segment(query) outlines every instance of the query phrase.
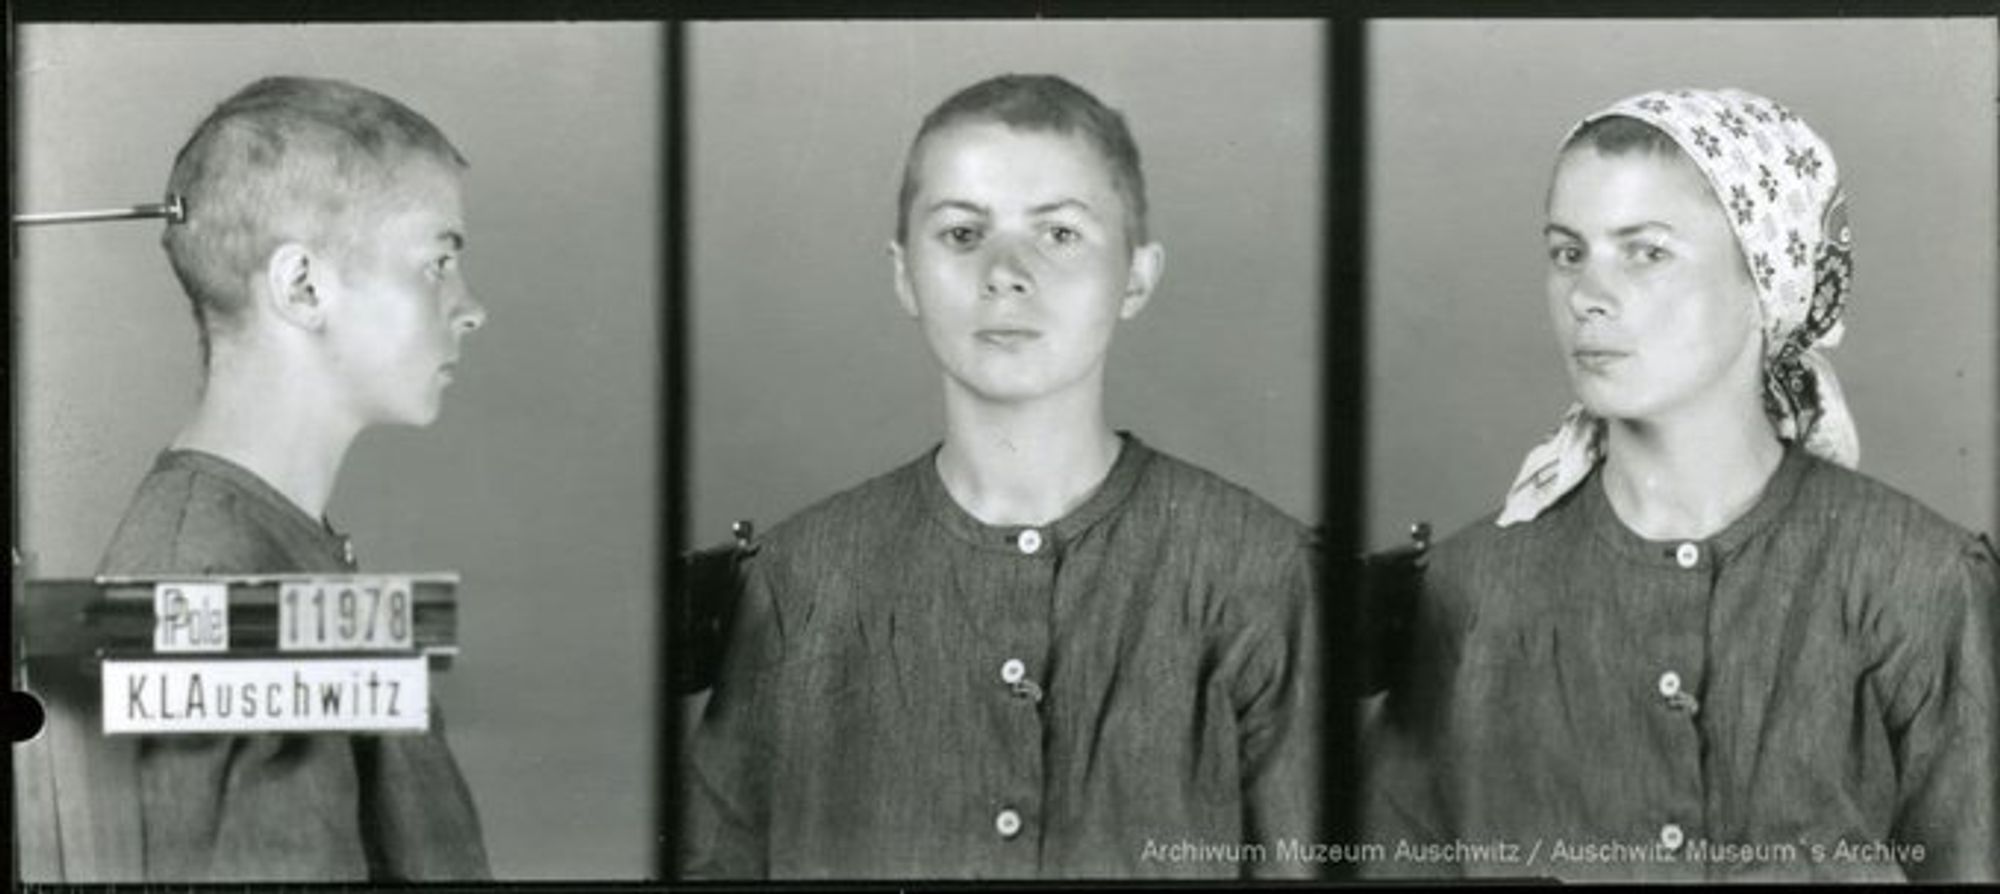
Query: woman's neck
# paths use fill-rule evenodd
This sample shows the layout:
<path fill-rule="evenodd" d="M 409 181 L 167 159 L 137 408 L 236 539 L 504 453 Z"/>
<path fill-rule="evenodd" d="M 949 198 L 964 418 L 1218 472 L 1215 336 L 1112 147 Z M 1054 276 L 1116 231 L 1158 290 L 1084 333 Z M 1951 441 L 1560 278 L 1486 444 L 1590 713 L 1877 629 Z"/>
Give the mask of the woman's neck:
<path fill-rule="evenodd" d="M 312 518 L 322 518 L 347 450 L 359 432 L 359 426 L 323 409 L 334 404 L 327 395 L 311 391 L 310 377 L 298 375 L 284 359 L 248 352 L 216 356 L 196 412 L 172 443 L 173 448 L 201 451 L 222 457 L 254 473 Z"/>
<path fill-rule="evenodd" d="M 1068 514 L 1088 499 L 1108 476 L 1122 449 L 1122 439 L 1111 429 L 1102 412 L 1101 389 L 1076 389 L 1076 395 L 1054 395 L 1028 403 L 1004 404 L 975 399 L 972 395 L 955 392 L 947 385 L 947 433 L 936 460 L 937 471 L 953 500 L 981 522 L 994 525 L 1045 525 Z"/>
<path fill-rule="evenodd" d="M 1705 538 L 1716 534 L 1750 510 L 1783 459 L 1784 447 L 1760 407 L 1753 404 L 1747 413 L 1740 406 L 1703 418 L 1682 417 L 1655 421 L 1611 420 L 1607 425 L 1603 485 L 1610 504 L 1621 521 L 1642 537 L 1656 540 Z"/>

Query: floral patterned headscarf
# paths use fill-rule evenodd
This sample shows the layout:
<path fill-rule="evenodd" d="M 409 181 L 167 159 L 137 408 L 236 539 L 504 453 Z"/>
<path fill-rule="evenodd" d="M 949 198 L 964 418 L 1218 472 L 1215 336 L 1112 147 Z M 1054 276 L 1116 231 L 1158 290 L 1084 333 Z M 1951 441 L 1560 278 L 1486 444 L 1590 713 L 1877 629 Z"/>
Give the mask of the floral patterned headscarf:
<path fill-rule="evenodd" d="M 1584 119 L 1570 134 L 1604 117 L 1623 116 L 1641 121 L 1668 135 L 1705 177 L 1727 216 L 1758 292 L 1764 342 L 1765 409 L 1782 439 L 1801 443 L 1810 453 L 1853 468 L 1859 457 L 1858 437 L 1832 367 L 1820 349 L 1838 345 L 1844 331 L 1840 318 L 1851 286 L 1851 240 L 1844 197 L 1831 149 L 1791 111 L 1767 98 L 1736 89 L 1704 90 L 1680 89 L 1632 96 Z M 1578 404 L 1573 404 L 1555 433 L 1528 454 L 1496 522 L 1502 526 L 1533 519 L 1583 480 L 1603 455 L 1603 422 Z"/>

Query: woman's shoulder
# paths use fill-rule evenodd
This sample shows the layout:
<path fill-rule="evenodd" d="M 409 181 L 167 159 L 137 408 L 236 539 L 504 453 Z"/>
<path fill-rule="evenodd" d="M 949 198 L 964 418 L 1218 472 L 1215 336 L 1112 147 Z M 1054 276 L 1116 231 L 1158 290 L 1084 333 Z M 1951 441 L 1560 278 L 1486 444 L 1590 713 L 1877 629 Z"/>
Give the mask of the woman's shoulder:
<path fill-rule="evenodd" d="M 1989 541 L 1893 486 L 1862 473 L 1826 462 L 1814 461 L 1792 506 L 1786 537 L 1802 538 L 1797 551 L 1829 558 L 1846 580 L 1847 607 L 1860 630 L 1880 648 L 1904 650 L 1940 661 L 1960 642 L 1991 643 L 1996 607 L 2000 607 L 2000 561 Z"/>
<path fill-rule="evenodd" d="M 1538 566 L 1551 553 L 1574 553 L 1574 539 L 1584 533 L 1573 516 L 1578 495 L 1573 490 L 1533 519 L 1504 526 L 1499 524 L 1500 508 L 1496 507 L 1438 541 L 1430 553 L 1429 568 L 1447 575 L 1463 575 L 1474 580 L 1493 580 L 1509 574 L 1518 574 Z"/>
<path fill-rule="evenodd" d="M 1921 626 L 1930 626 L 1925 620 L 1961 616 L 1982 601 L 2000 596 L 2000 584 L 1996 584 L 1996 558 L 1989 541 L 1893 486 L 1869 475 L 1814 459 L 1789 510 L 1783 537 L 1798 538 L 1821 546 L 1817 553 L 1837 555 L 1854 582 L 1852 592 L 1865 596 L 1870 613 L 1885 618 L 1902 617 Z"/>
<path fill-rule="evenodd" d="M 1484 611 L 1483 606 L 1523 605 L 1532 602 L 1577 559 L 1578 539 L 1589 536 L 1573 516 L 1574 493 L 1566 496 L 1532 520 L 1499 526 L 1500 509 L 1495 508 L 1439 540 L 1431 549 L 1425 561 L 1422 610 L 1429 624 L 1449 628 L 1464 627 Z"/>
<path fill-rule="evenodd" d="M 1309 536 L 1308 527 L 1251 490 L 1201 466 L 1155 449 L 1151 449 L 1142 489 L 1148 498 L 1162 501 L 1184 511 L 1175 514 L 1206 527 L 1225 526 L 1254 541 L 1272 539 L 1305 543 Z"/>
<path fill-rule="evenodd" d="M 1798 493 L 1787 513 L 1789 525 L 1815 532 L 1816 536 L 1869 548 L 1868 552 L 1920 565 L 1976 559 L 1989 552 L 1980 536 L 1894 486 L 1858 471 L 1813 457 L 1800 482 Z"/>
<path fill-rule="evenodd" d="M 907 529 L 909 515 L 920 510 L 921 498 L 919 476 L 929 468 L 929 453 L 891 470 L 881 473 L 818 500 L 771 526 L 759 540 L 759 551 L 790 558 L 814 555 L 829 550 L 838 553 L 852 551 L 864 542 Z"/>
<path fill-rule="evenodd" d="M 260 482 L 251 482 L 247 471 L 222 466 L 221 460 L 187 451 L 164 451 L 137 489 L 106 550 L 99 569 L 105 573 L 253 574 L 340 569 L 305 567 L 303 556 L 326 552 L 330 535 L 311 523 L 295 508 L 276 502 L 283 499 Z"/>

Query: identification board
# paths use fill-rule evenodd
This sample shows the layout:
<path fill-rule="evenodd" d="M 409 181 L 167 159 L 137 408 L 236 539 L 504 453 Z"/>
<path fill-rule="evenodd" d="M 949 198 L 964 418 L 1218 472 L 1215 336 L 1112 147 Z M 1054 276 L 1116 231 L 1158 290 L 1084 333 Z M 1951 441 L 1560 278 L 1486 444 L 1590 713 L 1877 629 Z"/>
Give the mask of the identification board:
<path fill-rule="evenodd" d="M 242 733 L 255 732 L 375 732 L 422 731 L 428 728 L 428 666 L 423 656 L 387 658 L 354 658 L 107 660 L 102 661 L 103 733 L 108 734 Z"/>

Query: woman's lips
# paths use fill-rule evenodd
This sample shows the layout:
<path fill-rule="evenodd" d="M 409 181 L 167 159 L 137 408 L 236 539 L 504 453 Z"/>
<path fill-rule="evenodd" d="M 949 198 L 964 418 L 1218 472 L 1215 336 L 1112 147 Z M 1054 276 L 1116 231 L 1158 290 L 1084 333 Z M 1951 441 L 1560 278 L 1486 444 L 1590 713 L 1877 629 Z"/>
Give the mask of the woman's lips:
<path fill-rule="evenodd" d="M 1040 337 L 1040 333 L 1034 330 L 1017 328 L 990 328 L 975 331 L 975 338 L 982 342 L 996 347 L 1009 348 L 1017 347 Z"/>
<path fill-rule="evenodd" d="M 1621 350 L 1593 347 L 1579 347 L 1572 352 L 1572 359 L 1578 367 L 1589 371 L 1600 372 L 1629 357 L 1631 352 Z"/>

